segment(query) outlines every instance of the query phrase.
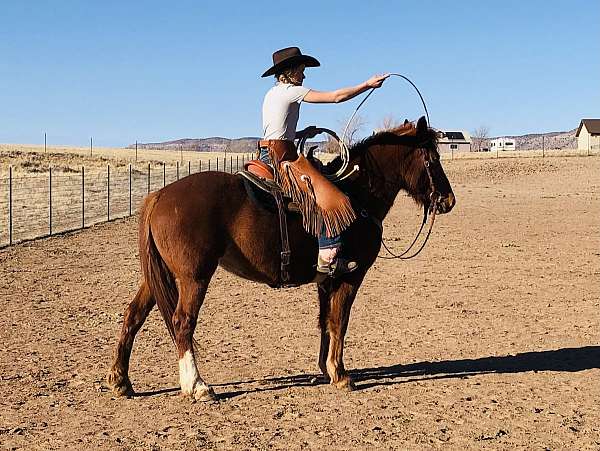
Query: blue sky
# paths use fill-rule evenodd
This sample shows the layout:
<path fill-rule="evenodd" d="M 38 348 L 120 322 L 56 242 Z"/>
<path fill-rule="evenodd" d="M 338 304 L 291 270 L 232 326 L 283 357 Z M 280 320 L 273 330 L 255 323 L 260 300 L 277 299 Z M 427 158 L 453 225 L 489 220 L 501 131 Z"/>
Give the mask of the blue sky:
<path fill-rule="evenodd" d="M 0 143 L 41 143 L 47 131 L 49 144 L 87 145 L 91 135 L 97 145 L 124 146 L 137 140 L 144 142 L 191 137 L 225 136 L 232 137 L 260 135 L 262 98 L 273 82 L 259 77 L 270 65 L 273 50 L 295 44 L 321 61 L 321 68 L 307 69 L 306 86 L 322 91 L 359 83 L 377 72 L 399 72 L 411 78 L 423 93 L 435 128 L 472 130 L 486 124 L 493 135 L 555 131 L 575 128 L 582 117 L 600 117 L 600 2 L 596 0 L 410 1 L 370 1 L 238 2 L 166 1 L 4 0 L 0 3 Z M 372 129 L 385 115 L 414 119 L 423 113 L 418 97 L 402 79 L 390 79 L 360 111 Z M 299 126 L 314 124 L 339 129 L 361 99 L 337 105 L 303 105 Z"/>

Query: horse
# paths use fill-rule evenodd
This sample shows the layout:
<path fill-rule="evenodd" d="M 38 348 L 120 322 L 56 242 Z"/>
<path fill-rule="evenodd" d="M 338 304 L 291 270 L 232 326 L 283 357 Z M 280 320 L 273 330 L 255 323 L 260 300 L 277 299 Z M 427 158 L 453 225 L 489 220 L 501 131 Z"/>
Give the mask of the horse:
<path fill-rule="evenodd" d="M 190 175 L 147 196 L 139 214 L 139 250 L 143 279 L 136 295 L 125 310 L 122 327 L 107 382 L 117 395 L 135 396 L 128 372 L 134 339 L 153 307 L 157 305 L 178 353 L 181 394 L 201 402 L 218 399 L 213 390 L 200 376 L 195 359 L 199 347 L 193 337 L 199 313 L 210 281 L 218 266 L 242 278 L 274 286 L 280 283 L 279 221 L 276 213 L 258 207 L 248 194 L 240 176 L 213 171 Z M 419 206 L 433 208 L 439 213 L 448 213 L 455 205 L 455 197 L 441 164 L 437 144 L 437 133 L 422 116 L 416 125 L 408 122 L 397 128 L 373 134 L 349 149 L 350 168 L 358 165 L 359 170 L 342 182 L 340 188 L 351 198 L 359 217 L 344 231 L 344 252 L 358 263 L 358 269 L 335 279 L 326 276 L 317 282 L 319 307 L 320 347 L 317 364 L 325 379 L 337 388 L 352 390 L 354 385 L 343 363 L 344 338 L 347 330 L 351 308 L 363 279 L 379 253 L 383 232 L 382 223 L 399 192 L 403 189 Z M 288 215 L 289 244 L 291 249 L 290 284 L 296 286 L 313 282 L 316 276 L 317 240 L 303 229 L 300 215 Z M 341 166 L 340 156 L 330 163 L 332 169 Z"/>

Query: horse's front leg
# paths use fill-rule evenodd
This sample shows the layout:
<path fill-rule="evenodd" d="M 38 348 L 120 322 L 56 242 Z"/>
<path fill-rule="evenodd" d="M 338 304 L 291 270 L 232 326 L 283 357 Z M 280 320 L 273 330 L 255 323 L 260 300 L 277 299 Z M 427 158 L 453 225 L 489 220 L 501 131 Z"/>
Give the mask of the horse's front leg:
<path fill-rule="evenodd" d="M 319 325 L 321 334 L 320 347 L 318 361 L 318 365 L 323 375 L 327 380 L 329 377 L 326 364 L 329 351 L 330 341 L 327 323 L 330 309 L 330 295 L 331 287 L 330 280 L 326 280 L 325 282 L 318 285 L 319 309 Z"/>
<path fill-rule="evenodd" d="M 350 390 L 354 389 L 354 385 L 344 366 L 343 357 L 344 338 L 347 330 L 351 308 L 364 275 L 355 274 L 351 274 L 346 281 L 332 281 L 331 286 L 329 309 L 329 313 L 327 319 L 327 330 L 329 334 L 329 348 L 326 363 L 326 369 L 330 379 L 330 383 L 338 388 Z"/>
<path fill-rule="evenodd" d="M 175 342 L 178 350 L 180 383 L 182 394 L 200 401 L 208 401 L 217 400 L 214 391 L 204 381 L 200 375 L 196 363 L 194 349 L 193 334 L 195 329 L 200 308 L 203 302 L 208 286 L 208 281 L 178 280 L 179 298 L 177 307 L 173 315 L 173 323 L 175 335 Z"/>

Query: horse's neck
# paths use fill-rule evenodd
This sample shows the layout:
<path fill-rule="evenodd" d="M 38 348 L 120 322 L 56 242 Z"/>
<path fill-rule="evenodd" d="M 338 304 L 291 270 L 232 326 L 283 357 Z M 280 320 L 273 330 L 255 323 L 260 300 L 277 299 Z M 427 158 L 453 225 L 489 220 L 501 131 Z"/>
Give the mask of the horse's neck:
<path fill-rule="evenodd" d="M 361 191 L 364 197 L 363 204 L 368 205 L 367 211 L 382 222 L 389 212 L 399 191 L 404 188 L 404 180 L 399 171 L 398 162 L 400 158 L 394 158 L 391 153 L 393 149 L 387 149 L 381 148 L 376 151 L 373 149 L 366 149 L 363 161 L 365 173 L 362 184 Z"/>

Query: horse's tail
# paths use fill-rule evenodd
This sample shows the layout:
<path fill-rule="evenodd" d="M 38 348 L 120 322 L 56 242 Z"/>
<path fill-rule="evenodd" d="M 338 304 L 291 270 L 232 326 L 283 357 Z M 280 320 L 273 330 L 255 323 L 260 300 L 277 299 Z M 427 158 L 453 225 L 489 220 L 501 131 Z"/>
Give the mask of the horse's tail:
<path fill-rule="evenodd" d="M 159 197 L 159 193 L 151 193 L 146 197 L 140 213 L 139 226 L 139 252 L 143 276 L 149 288 L 150 292 L 154 298 L 171 337 L 175 342 L 175 335 L 173 323 L 173 315 L 177 306 L 178 296 L 178 292 L 174 277 L 162 258 L 154 242 L 150 225 L 150 218 L 153 210 Z"/>

